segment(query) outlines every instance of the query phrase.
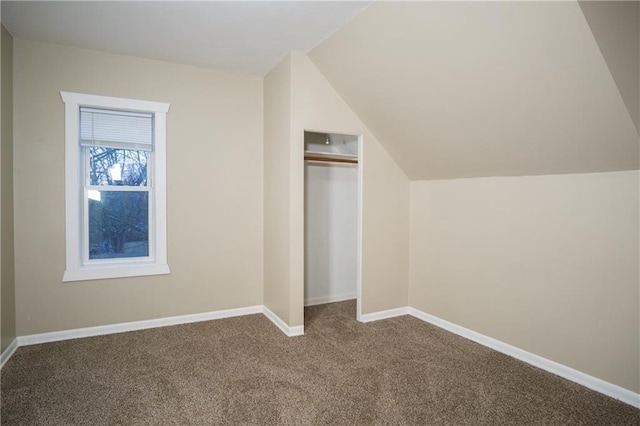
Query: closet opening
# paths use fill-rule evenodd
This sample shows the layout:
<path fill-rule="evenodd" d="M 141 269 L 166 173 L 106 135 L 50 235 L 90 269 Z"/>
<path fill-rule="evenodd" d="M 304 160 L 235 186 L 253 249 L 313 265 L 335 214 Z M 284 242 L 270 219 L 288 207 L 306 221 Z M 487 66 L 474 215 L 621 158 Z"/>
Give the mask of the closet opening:
<path fill-rule="evenodd" d="M 326 305 L 341 302 L 339 306 L 341 312 L 347 312 L 360 319 L 361 247 L 361 184 L 362 180 L 361 145 L 361 136 L 331 133 L 304 131 L 304 291 L 305 323 L 321 310 L 335 308 L 339 305 Z"/>

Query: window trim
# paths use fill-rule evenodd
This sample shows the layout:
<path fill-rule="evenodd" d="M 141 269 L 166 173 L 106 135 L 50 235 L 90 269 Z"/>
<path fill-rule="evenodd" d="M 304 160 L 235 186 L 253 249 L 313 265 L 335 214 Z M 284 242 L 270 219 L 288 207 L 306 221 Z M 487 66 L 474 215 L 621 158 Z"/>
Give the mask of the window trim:
<path fill-rule="evenodd" d="M 62 278 L 62 282 L 152 275 L 169 274 L 170 270 L 167 261 L 166 202 L 166 117 L 170 104 L 157 102 L 92 95 L 61 91 L 60 95 L 65 105 L 65 225 L 66 247 L 66 269 Z M 84 238 L 82 228 L 84 211 L 82 149 L 79 142 L 79 112 L 81 106 L 108 109 L 152 113 L 154 129 L 153 165 L 149 177 L 154 184 L 150 191 L 150 207 L 153 211 L 153 223 L 150 230 L 150 237 L 154 242 L 153 247 L 149 246 L 149 257 L 139 261 L 134 258 L 125 258 L 119 262 L 98 263 L 84 264 L 82 247 Z"/>

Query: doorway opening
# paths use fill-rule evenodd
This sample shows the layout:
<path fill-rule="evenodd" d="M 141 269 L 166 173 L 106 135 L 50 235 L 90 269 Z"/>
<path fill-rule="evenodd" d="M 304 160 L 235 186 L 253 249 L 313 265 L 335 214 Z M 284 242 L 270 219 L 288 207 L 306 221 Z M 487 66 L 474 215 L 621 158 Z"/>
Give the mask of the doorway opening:
<path fill-rule="evenodd" d="M 304 131 L 305 163 L 304 172 L 304 283 L 305 329 L 312 324 L 306 323 L 317 313 L 325 309 L 331 309 L 330 304 L 341 302 L 341 312 L 352 312 L 356 319 L 360 319 L 361 269 L 362 154 L 362 136 L 322 132 Z"/>

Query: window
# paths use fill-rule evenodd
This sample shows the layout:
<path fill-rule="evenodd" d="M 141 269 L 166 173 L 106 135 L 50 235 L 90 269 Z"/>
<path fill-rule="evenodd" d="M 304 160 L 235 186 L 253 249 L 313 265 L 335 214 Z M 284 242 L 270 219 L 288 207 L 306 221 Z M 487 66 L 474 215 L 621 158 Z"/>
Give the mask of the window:
<path fill-rule="evenodd" d="M 62 281 L 73 281 L 146 275 L 168 274 L 166 239 L 166 114 L 170 104 L 65 92 L 60 92 L 65 105 L 65 186 L 66 214 L 66 270 Z"/>

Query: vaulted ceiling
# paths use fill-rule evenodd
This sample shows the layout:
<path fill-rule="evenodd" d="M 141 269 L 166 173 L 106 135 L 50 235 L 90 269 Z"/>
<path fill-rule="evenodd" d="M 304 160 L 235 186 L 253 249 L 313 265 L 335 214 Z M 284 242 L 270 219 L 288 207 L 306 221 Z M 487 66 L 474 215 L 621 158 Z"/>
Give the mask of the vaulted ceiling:
<path fill-rule="evenodd" d="M 377 2 L 311 52 L 310 57 L 319 69 L 383 144 L 411 179 L 433 179 L 509 175 L 528 175 L 637 169 L 639 162 L 638 119 L 638 48 L 638 3 L 588 6 L 588 23 L 578 2 Z M 600 47 L 593 34 L 602 39 Z M 589 23 L 597 30 L 592 33 Z"/>

